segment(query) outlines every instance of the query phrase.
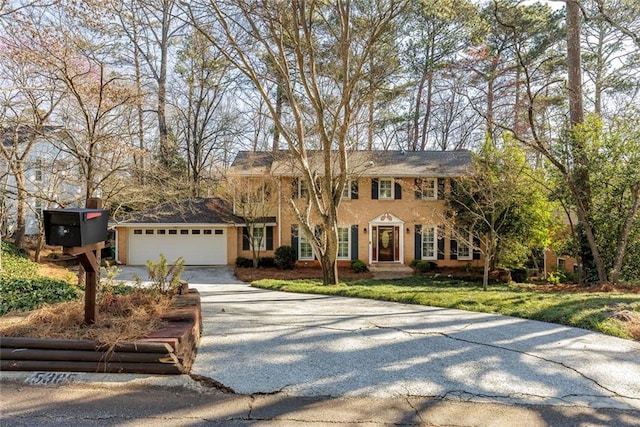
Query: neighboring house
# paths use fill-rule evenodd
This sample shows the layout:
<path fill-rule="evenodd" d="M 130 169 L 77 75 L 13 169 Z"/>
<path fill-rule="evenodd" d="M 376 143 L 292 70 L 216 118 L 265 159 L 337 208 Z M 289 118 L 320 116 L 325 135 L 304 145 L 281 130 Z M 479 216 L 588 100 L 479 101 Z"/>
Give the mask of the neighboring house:
<path fill-rule="evenodd" d="M 567 254 L 561 250 L 549 248 L 545 248 L 544 253 L 544 278 L 548 277 L 550 273 L 557 272 L 567 273 L 573 275 L 579 273 L 579 260 Z M 552 236 L 552 241 L 555 243 L 563 242 L 572 238 L 573 234 L 574 225 L 578 223 L 578 219 L 575 213 L 568 214 L 562 211 L 553 211 L 553 217 L 561 224 L 555 231 Z"/>
<path fill-rule="evenodd" d="M 468 174 L 471 166 L 471 152 L 462 150 L 409 152 L 399 151 L 357 151 L 349 154 L 349 182 L 343 193 L 338 215 L 338 262 L 345 265 L 358 258 L 369 265 L 386 264 L 409 265 L 414 259 L 432 261 L 441 266 L 481 265 L 480 254 L 464 233 L 453 232 L 446 215 L 445 195 L 451 191 L 451 179 Z M 275 248 L 285 245 L 295 247 L 300 265 L 313 265 L 316 261 L 307 237 L 303 234 L 289 203 L 303 203 L 308 190 L 288 152 L 274 154 L 267 152 L 239 152 L 229 170 L 228 177 L 246 181 L 270 179 L 276 186 L 265 192 L 265 197 L 272 198 L 268 219 L 248 227 L 236 208 L 235 214 L 223 214 L 229 207 L 220 200 L 199 201 L 205 209 L 175 218 L 173 213 L 185 207 L 159 207 L 159 212 L 166 211 L 167 217 L 137 218 L 117 226 L 118 262 L 141 265 L 148 259 L 157 259 L 159 253 L 185 256 L 188 264 L 233 264 L 237 256 L 251 258 L 250 239 L 261 242 L 261 257 L 273 256 Z M 320 153 L 311 153 L 311 162 L 319 165 Z M 264 197 L 251 202 L 266 203 Z M 217 230 L 204 235 L 205 230 Z"/>
<path fill-rule="evenodd" d="M 59 202 L 68 207 L 72 206 L 70 202 L 78 199 L 81 193 L 75 175 L 74 163 L 69 154 L 60 149 L 48 136 L 55 137 L 60 127 L 47 126 L 37 135 L 27 127 L 23 126 L 19 128 L 6 128 L 0 129 L 0 138 L 3 145 L 0 157 L 0 172 L 1 198 L 0 205 L 3 215 L 3 230 L 9 234 L 15 230 L 17 215 L 17 200 L 18 194 L 16 182 L 15 162 L 19 157 L 22 161 L 22 168 L 24 173 L 26 194 L 26 210 L 25 235 L 34 235 L 39 234 L 42 211 L 48 208 L 59 207 Z M 13 169 L 9 162 L 15 163 Z"/>

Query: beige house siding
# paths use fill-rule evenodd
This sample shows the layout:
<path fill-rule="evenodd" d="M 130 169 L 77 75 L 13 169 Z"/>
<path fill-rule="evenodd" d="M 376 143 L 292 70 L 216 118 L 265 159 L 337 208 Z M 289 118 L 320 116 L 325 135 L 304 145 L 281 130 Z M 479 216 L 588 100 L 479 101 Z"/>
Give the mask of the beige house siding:
<path fill-rule="evenodd" d="M 116 227 L 117 240 L 116 241 L 117 247 L 116 260 L 120 263 L 125 265 L 128 264 L 128 256 L 127 258 L 128 250 L 128 229 L 123 227 Z"/>
<path fill-rule="evenodd" d="M 371 177 L 360 177 L 358 181 L 358 199 L 342 199 L 338 213 L 338 226 L 347 227 L 358 225 L 358 258 L 366 263 L 370 262 L 372 242 L 372 236 L 370 222 L 380 215 L 387 213 L 403 221 L 401 229 L 402 237 L 403 256 L 399 263 L 409 264 L 415 259 L 415 225 L 428 225 L 441 227 L 444 231 L 444 260 L 432 260 L 440 266 L 464 266 L 468 264 L 475 266 L 482 266 L 482 260 L 451 260 L 450 255 L 450 244 L 451 232 L 443 225 L 447 222 L 445 212 L 446 208 L 444 200 L 429 200 L 415 199 L 415 178 L 399 178 L 394 181 L 400 183 L 402 195 L 401 199 L 380 200 L 371 198 L 372 182 Z M 282 232 L 282 245 L 292 245 L 291 228 L 299 223 L 290 205 L 292 182 L 292 178 L 282 178 L 281 184 L 282 192 L 281 200 L 282 206 L 282 215 L 279 222 Z M 445 180 L 445 192 L 450 191 L 449 179 Z M 305 265 L 315 264 L 311 261 L 299 261 Z M 349 264 L 351 261 L 339 261 L 339 264 Z"/>

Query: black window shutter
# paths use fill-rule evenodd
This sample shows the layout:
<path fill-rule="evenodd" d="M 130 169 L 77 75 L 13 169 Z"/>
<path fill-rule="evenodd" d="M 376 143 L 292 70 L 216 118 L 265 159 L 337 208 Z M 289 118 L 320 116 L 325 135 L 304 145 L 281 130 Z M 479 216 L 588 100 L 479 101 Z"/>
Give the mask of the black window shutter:
<path fill-rule="evenodd" d="M 402 198 L 402 188 L 400 182 L 397 182 L 397 180 L 394 184 L 394 199 L 398 200 Z"/>
<path fill-rule="evenodd" d="M 451 194 L 454 198 L 455 197 L 459 195 L 458 192 L 458 184 L 457 180 L 453 179 L 450 180 Z"/>
<path fill-rule="evenodd" d="M 273 245 L 274 247 L 273 240 L 273 226 L 267 226 L 266 229 L 266 250 L 274 250 Z"/>
<path fill-rule="evenodd" d="M 458 247 L 457 242 L 457 238 L 453 232 L 452 233 L 450 241 L 450 259 L 453 260 L 457 260 L 457 253 Z"/>
<path fill-rule="evenodd" d="M 293 178 L 291 186 L 291 195 L 292 199 L 296 199 L 299 198 L 298 187 L 299 187 L 298 182 L 298 178 Z"/>
<path fill-rule="evenodd" d="M 372 178 L 371 189 L 371 199 L 378 199 L 378 179 L 376 178 Z"/>
<path fill-rule="evenodd" d="M 443 178 L 438 178 L 437 185 L 437 199 L 442 201 L 445 197 L 445 179 Z"/>
<path fill-rule="evenodd" d="M 414 255 L 416 260 L 420 260 L 422 257 L 422 226 L 420 225 L 416 225 L 415 228 L 415 251 Z"/>
<path fill-rule="evenodd" d="M 293 247 L 296 253 L 296 258 L 298 258 L 298 226 L 296 225 L 292 225 L 291 228 L 291 247 Z"/>
<path fill-rule="evenodd" d="M 472 240 L 473 240 L 473 259 L 475 260 L 479 260 L 481 259 L 481 255 L 479 247 L 480 247 L 480 239 L 474 236 Z"/>
<path fill-rule="evenodd" d="M 245 250 L 249 250 L 250 248 L 250 238 L 249 234 L 248 227 L 243 227 L 242 234 L 243 232 L 243 238 L 242 249 Z"/>
<path fill-rule="evenodd" d="M 358 258 L 358 225 L 352 225 L 351 228 L 351 260 L 357 260 Z"/>
<path fill-rule="evenodd" d="M 445 242 L 444 235 L 443 231 L 441 227 L 437 227 L 437 238 L 438 236 L 437 246 L 438 250 L 437 257 L 438 260 L 444 260 L 445 258 Z"/>
<path fill-rule="evenodd" d="M 351 181 L 351 199 L 358 199 L 358 184 L 357 179 L 355 179 Z"/>
<path fill-rule="evenodd" d="M 422 199 L 422 180 L 420 179 L 415 179 L 414 183 L 415 187 L 415 199 L 420 200 L 418 199 Z"/>

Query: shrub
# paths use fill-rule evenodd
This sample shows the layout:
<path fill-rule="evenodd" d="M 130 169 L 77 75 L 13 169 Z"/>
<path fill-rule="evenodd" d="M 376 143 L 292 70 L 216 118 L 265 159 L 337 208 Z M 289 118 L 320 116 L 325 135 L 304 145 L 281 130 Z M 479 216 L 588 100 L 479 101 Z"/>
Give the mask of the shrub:
<path fill-rule="evenodd" d="M 435 269 L 436 265 L 434 262 L 428 261 L 423 261 L 421 260 L 417 262 L 415 266 L 416 270 L 420 273 L 426 273 Z"/>
<path fill-rule="evenodd" d="M 417 259 L 413 259 L 410 264 L 410 265 L 412 268 L 416 268 L 419 261 L 420 263 L 421 261 Z"/>
<path fill-rule="evenodd" d="M 258 266 L 261 267 L 270 268 L 275 266 L 275 258 L 273 257 L 261 257 L 259 260 Z"/>
<path fill-rule="evenodd" d="M 276 266 L 282 269 L 294 269 L 297 258 L 297 251 L 293 247 L 289 246 L 281 246 L 276 249 L 274 261 Z"/>
<path fill-rule="evenodd" d="M 556 271 L 558 272 L 553 272 L 549 273 L 548 280 L 547 278 L 548 283 L 552 284 L 556 284 L 565 283 L 566 281 L 566 275 L 561 271 Z"/>
<path fill-rule="evenodd" d="M 242 257 L 237 257 L 235 263 L 237 267 L 242 268 L 249 268 L 253 267 L 253 260 L 248 258 Z"/>
<path fill-rule="evenodd" d="M 146 265 L 149 278 L 153 283 L 153 287 L 162 293 L 178 293 L 178 292 L 182 285 L 180 276 L 184 268 L 184 258 L 180 257 L 173 262 L 173 265 L 168 266 L 166 257 L 162 253 L 157 263 L 148 259 Z"/>
<path fill-rule="evenodd" d="M 529 280 L 529 273 L 528 269 L 524 268 L 512 268 L 511 271 L 511 280 L 517 283 L 527 283 Z"/>
<path fill-rule="evenodd" d="M 368 271 L 367 265 L 362 261 L 358 259 L 351 261 L 351 267 L 354 272 L 358 273 L 362 273 Z"/>

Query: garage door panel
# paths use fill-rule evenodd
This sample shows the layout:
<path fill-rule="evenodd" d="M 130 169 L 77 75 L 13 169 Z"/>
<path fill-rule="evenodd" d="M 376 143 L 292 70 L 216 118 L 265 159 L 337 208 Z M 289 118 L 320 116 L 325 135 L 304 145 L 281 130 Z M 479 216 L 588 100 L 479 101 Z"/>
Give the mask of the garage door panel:
<path fill-rule="evenodd" d="M 226 265 L 227 261 L 226 240 L 227 234 L 225 229 L 202 229 L 191 228 L 187 229 L 136 229 L 142 231 L 138 235 L 134 229 L 129 230 L 129 265 L 145 265 L 147 260 L 157 261 L 161 253 L 165 256 L 170 263 L 180 257 L 184 257 L 186 265 Z M 158 230 L 164 230 L 164 233 L 159 233 Z M 175 231 L 175 235 L 169 233 Z M 154 234 L 149 234 L 152 230 Z"/>

